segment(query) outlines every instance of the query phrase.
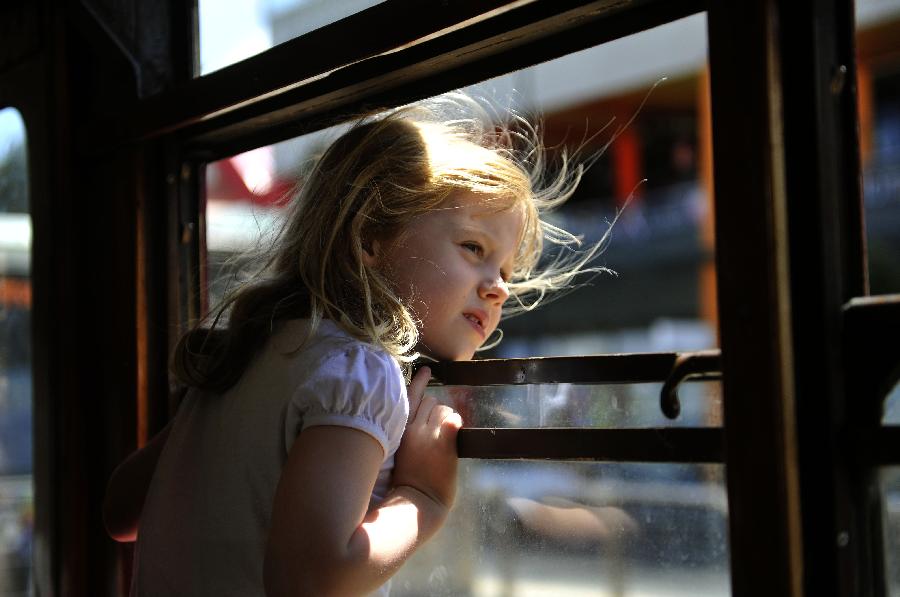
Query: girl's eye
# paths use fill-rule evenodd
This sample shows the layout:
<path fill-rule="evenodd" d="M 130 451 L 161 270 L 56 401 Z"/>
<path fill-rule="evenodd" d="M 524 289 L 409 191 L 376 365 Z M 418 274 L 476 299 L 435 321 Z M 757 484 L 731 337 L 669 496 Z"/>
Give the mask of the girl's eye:
<path fill-rule="evenodd" d="M 483 255 L 484 251 L 481 245 L 477 243 L 473 242 L 466 242 L 461 244 L 462 247 L 476 255 L 480 257 Z"/>

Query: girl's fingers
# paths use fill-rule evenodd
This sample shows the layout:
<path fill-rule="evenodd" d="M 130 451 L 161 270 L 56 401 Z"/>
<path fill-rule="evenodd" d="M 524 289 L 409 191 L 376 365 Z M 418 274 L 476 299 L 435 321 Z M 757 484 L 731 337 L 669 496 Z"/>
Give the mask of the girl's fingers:
<path fill-rule="evenodd" d="M 437 440 L 441 440 L 444 442 L 453 442 L 454 446 L 458 432 L 462 426 L 462 420 L 459 414 L 455 412 L 450 412 L 447 416 L 442 419 L 434 432 L 433 437 Z"/>
<path fill-rule="evenodd" d="M 425 389 L 431 376 L 431 370 L 426 366 L 419 369 L 411 381 L 407 389 L 409 404 L 409 410 L 408 423 L 414 420 L 420 407 Z"/>
<path fill-rule="evenodd" d="M 455 412 L 451 407 L 444 405 L 437 405 L 432 409 L 427 421 L 428 424 L 435 427 L 439 427 L 447 417 Z"/>
<path fill-rule="evenodd" d="M 461 418 L 452 407 L 439 404 L 435 397 L 423 395 L 431 376 L 430 368 L 426 366 L 418 370 L 407 388 L 410 409 L 407 425 L 417 424 L 430 427 L 435 430 L 439 430 L 444 423 L 448 422 L 454 427 L 458 429 L 462 424 Z"/>
<path fill-rule="evenodd" d="M 427 395 L 422 398 L 420 403 L 417 415 L 413 422 L 420 425 L 427 425 L 433 412 L 437 406 L 437 399 L 432 396 Z"/>
<path fill-rule="evenodd" d="M 463 422 L 461 416 L 456 412 L 452 412 L 442 423 L 442 425 L 450 425 L 454 427 L 458 430 L 463 427 Z"/>

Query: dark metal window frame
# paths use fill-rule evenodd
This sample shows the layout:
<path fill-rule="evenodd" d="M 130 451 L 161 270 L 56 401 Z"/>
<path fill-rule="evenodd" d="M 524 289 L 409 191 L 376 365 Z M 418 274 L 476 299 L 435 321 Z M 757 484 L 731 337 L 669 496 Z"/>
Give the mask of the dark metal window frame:
<path fill-rule="evenodd" d="M 416 2 L 392 0 L 286 43 L 250 59 L 138 103 L 134 112 L 111 121 L 101 147 L 138 140 L 163 143 L 167 150 L 171 250 L 173 309 L 183 323 L 203 310 L 196 293 L 203 271 L 202 164 L 248 149 L 306 133 L 372 107 L 389 107 L 442 92 L 634 33 L 705 9 L 708 13 L 715 172 L 717 262 L 725 421 L 723 429 L 672 429 L 656 444 L 646 441 L 660 430 L 507 430 L 492 440 L 474 433 L 463 436 L 461 449 L 476 457 L 527 457 L 725 462 L 729 500 L 732 589 L 733 595 L 886 595 L 877 510 L 877 466 L 900 463 L 898 430 L 880 426 L 879 383 L 856 384 L 859 379 L 889 376 L 898 354 L 884 350 L 900 319 L 897 300 L 860 301 L 866 295 L 853 60 L 853 15 L 851 2 L 751 0 L 707 3 L 695 0 L 481 2 L 473 0 L 436 4 L 423 16 Z M 542 437 L 538 453 L 522 454 L 522 438 Z M 487 364 L 462 365 L 477 383 Z M 411 12 L 422 15 L 405 28 L 396 26 Z M 331 39 L 354 39 L 354 44 L 336 48 Z M 558 381 L 582 382 L 584 370 Z M 887 365 L 874 365 L 887 353 Z"/>

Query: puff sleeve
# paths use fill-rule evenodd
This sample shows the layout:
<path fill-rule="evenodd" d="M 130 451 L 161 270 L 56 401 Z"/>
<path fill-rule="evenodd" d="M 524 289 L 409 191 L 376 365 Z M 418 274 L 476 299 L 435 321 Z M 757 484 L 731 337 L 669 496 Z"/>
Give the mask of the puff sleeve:
<path fill-rule="evenodd" d="M 396 361 L 387 354 L 367 345 L 357 344 L 336 348 L 323 355 L 315 371 L 295 389 L 286 414 L 285 439 L 287 451 L 302 430 L 312 426 L 331 425 L 349 427 L 368 433 L 381 444 L 386 459 L 397 450 L 406 424 L 409 408 L 403 376 Z"/>

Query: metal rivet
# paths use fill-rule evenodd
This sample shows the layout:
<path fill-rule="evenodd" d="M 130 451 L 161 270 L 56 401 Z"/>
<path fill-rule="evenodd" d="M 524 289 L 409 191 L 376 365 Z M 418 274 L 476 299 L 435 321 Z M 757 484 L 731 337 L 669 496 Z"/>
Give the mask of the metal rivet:
<path fill-rule="evenodd" d="M 181 243 L 186 245 L 189 244 L 192 240 L 195 226 L 193 222 L 190 222 L 183 225 L 181 231 Z"/>
<path fill-rule="evenodd" d="M 837 538 L 837 545 L 842 548 L 845 547 L 849 544 L 850 539 L 849 532 L 843 531 L 838 533 Z"/>
<path fill-rule="evenodd" d="M 527 373 L 524 367 L 520 367 L 516 372 L 514 378 L 513 383 L 518 384 L 524 384 L 527 378 Z"/>
<path fill-rule="evenodd" d="M 830 86 L 832 94 L 836 95 L 842 92 L 846 82 L 847 68 L 845 65 L 840 65 L 832 69 L 832 74 Z"/>

